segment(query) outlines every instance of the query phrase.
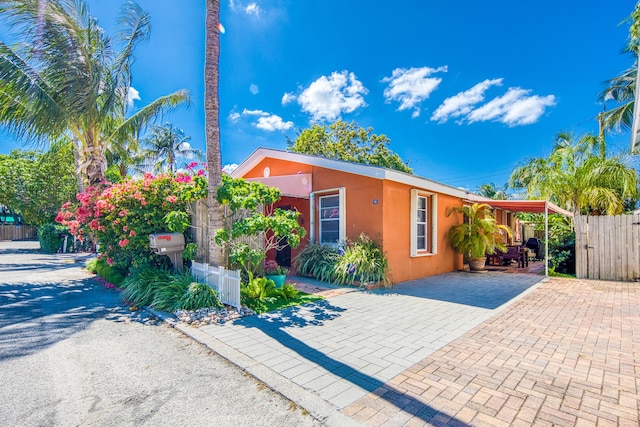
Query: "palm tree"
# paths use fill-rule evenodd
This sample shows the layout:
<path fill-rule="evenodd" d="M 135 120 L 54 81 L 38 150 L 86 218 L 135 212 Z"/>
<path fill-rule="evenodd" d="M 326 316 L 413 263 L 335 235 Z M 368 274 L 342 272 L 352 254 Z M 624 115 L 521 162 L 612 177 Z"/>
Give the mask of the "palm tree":
<path fill-rule="evenodd" d="M 500 189 L 495 183 L 487 183 L 483 184 L 478 188 L 477 192 L 482 196 L 496 200 L 506 200 L 508 197 L 507 192 L 508 188 L 508 184 L 503 185 Z"/>
<path fill-rule="evenodd" d="M 209 241 L 209 262 L 215 265 L 221 266 L 225 264 L 225 259 L 222 247 L 215 244 L 214 237 L 216 230 L 224 228 L 224 219 L 221 207 L 216 198 L 216 188 L 222 184 L 222 167 L 220 141 L 219 114 L 219 63 L 220 41 L 220 0 L 206 0 L 206 35 L 205 58 L 205 114 L 206 150 L 208 169 L 208 185 L 209 191 L 208 195 L 209 217 L 208 237 Z"/>
<path fill-rule="evenodd" d="M 625 159 L 618 156 L 607 156 L 603 142 L 599 138 L 592 135 L 586 135 L 576 141 L 568 134 L 559 134 L 554 143 L 554 148 L 548 158 L 532 158 L 512 172 L 509 182 L 510 187 L 525 190 L 526 198 L 549 200 L 577 214 L 606 214 L 610 215 L 622 213 L 629 202 L 635 203 L 639 197 L 636 171 L 625 163 Z"/>
<path fill-rule="evenodd" d="M 604 111 L 598 115 L 598 119 L 600 130 L 599 136 L 604 139 L 605 130 L 613 130 L 618 132 L 622 130 L 631 130 L 635 111 L 635 102 L 637 82 L 640 75 L 640 70 L 638 66 L 638 60 L 640 52 L 638 47 L 640 36 L 640 2 L 637 2 L 630 16 L 625 20 L 630 23 L 628 44 L 625 48 L 625 52 L 630 53 L 634 59 L 634 65 L 626 70 L 620 75 L 613 78 L 608 81 L 607 88 L 599 94 L 599 100 L 606 106 L 607 101 L 614 101 L 615 105 L 612 109 Z M 634 151 L 639 148 L 633 144 L 630 151 Z M 635 141 L 635 137 L 631 140 Z"/>
<path fill-rule="evenodd" d="M 73 141 L 78 169 L 84 186 L 104 181 L 106 165 L 105 151 L 112 141 L 136 133 L 160 113 L 188 102 L 188 93 L 183 90 L 161 97 L 127 117 L 127 98 L 131 87 L 133 51 L 137 43 L 148 38 L 150 29 L 149 15 L 132 1 L 125 3 L 120 14 L 121 31 L 116 38 L 109 38 L 90 13 L 84 0 L 0 0 L 0 12 L 10 22 L 18 43 L 12 47 L 0 42 L 0 124 L 19 137 L 33 141 L 50 141 L 64 135 Z"/>
<path fill-rule="evenodd" d="M 159 172 L 168 171 L 170 174 L 175 172 L 179 160 L 204 160 L 204 153 L 200 150 L 192 148 L 189 142 L 191 137 L 184 134 L 184 130 L 174 127 L 170 122 L 163 125 L 153 126 L 150 131 L 150 135 L 142 140 L 142 143 L 145 148 L 143 155 L 146 160 L 152 162 L 154 171 Z"/>

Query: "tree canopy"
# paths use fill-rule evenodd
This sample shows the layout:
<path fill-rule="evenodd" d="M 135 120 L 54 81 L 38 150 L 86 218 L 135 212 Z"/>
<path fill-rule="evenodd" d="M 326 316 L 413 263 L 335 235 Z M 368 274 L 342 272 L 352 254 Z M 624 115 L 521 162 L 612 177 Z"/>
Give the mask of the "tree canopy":
<path fill-rule="evenodd" d="M 301 131 L 295 140 L 288 140 L 288 150 L 293 152 L 314 155 L 351 162 L 394 169 L 403 172 L 412 173 L 412 169 L 395 153 L 388 148 L 390 141 L 387 136 L 374 134 L 371 127 L 365 129 L 359 126 L 354 122 L 349 123 L 339 120 L 328 126 L 326 125 L 314 124 L 309 128 Z"/>
<path fill-rule="evenodd" d="M 626 206 L 634 206 L 639 196 L 637 174 L 633 168 L 625 163 L 625 159 L 620 156 L 608 156 L 602 139 L 588 134 L 576 140 L 570 134 L 562 133 L 556 137 L 553 149 L 549 157 L 532 158 L 512 172 L 508 186 L 517 189 L 523 189 L 527 198 L 549 200 L 577 214 L 613 215 L 624 213 Z"/>
<path fill-rule="evenodd" d="M 0 204 L 5 205 L 14 211 L 22 215 L 26 223 L 34 225 L 41 225 L 47 222 L 53 222 L 60 207 L 63 203 L 73 199 L 78 189 L 75 173 L 73 149 L 69 142 L 60 142 L 52 145 L 49 151 L 45 153 L 39 152 L 14 150 L 8 155 L 0 155 L 0 182 L 2 182 L 2 191 L 0 191 Z"/>
<path fill-rule="evenodd" d="M 187 91 L 181 90 L 159 98 L 129 115 L 127 111 L 132 78 L 133 51 L 136 45 L 150 36 L 150 16 L 133 1 L 126 1 L 119 16 L 120 32 L 114 37 L 109 37 L 90 13 L 84 0 L 0 0 L 0 14 L 8 24 L 16 39 L 15 47 L 0 42 L 0 125 L 25 140 L 52 141 L 64 136 L 73 142 L 82 185 L 96 184 L 104 180 L 106 167 L 105 151 L 110 144 L 127 139 L 126 135 L 136 134 L 159 114 L 189 101 Z"/>

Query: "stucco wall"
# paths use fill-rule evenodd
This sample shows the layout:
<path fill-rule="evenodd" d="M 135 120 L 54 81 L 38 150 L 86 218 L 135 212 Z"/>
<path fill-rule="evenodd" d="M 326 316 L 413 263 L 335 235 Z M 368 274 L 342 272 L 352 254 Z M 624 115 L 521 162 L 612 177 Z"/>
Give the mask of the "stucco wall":
<path fill-rule="evenodd" d="M 450 227 L 462 220 L 459 215 L 446 216 L 446 212 L 449 207 L 462 205 L 462 199 L 437 192 L 437 213 L 436 253 L 428 256 L 411 257 L 411 190 L 415 187 L 395 182 L 367 177 L 345 172 L 276 159 L 268 158 L 263 160 L 243 176 L 247 178 L 256 178 L 263 177 L 265 168 L 269 167 L 269 176 L 290 175 L 301 173 L 312 173 L 313 192 L 344 187 L 346 202 L 346 230 L 347 238 L 353 240 L 362 232 L 381 243 L 391 268 L 391 279 L 395 283 L 453 271 L 462 267 L 462 256 L 452 250 L 446 239 L 446 234 Z M 292 252 L 293 257 L 307 243 L 310 235 L 310 223 L 309 200 L 286 198 L 277 205 L 290 205 L 297 208 L 302 214 L 304 226 L 308 233 L 301 246 Z M 318 234 L 318 222 L 316 217 L 316 237 Z M 429 191 L 429 188 L 419 190 Z"/>

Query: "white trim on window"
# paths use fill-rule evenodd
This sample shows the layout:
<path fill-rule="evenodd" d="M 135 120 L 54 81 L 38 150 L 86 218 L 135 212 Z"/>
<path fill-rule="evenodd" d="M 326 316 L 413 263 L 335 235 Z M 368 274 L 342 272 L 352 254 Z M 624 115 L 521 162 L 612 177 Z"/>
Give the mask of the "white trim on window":
<path fill-rule="evenodd" d="M 410 253 L 412 257 L 426 256 L 430 256 L 437 253 L 437 195 L 432 193 L 420 191 L 416 189 L 411 189 L 411 237 L 410 239 L 411 249 Z M 424 230 L 424 236 L 419 236 L 421 229 Z M 425 227 L 418 227 L 421 225 Z"/>
<path fill-rule="evenodd" d="M 310 241 L 313 243 L 336 245 L 346 241 L 346 192 L 344 187 L 317 191 L 310 193 L 310 212 L 312 212 L 310 224 Z M 322 242 L 322 199 L 338 196 L 338 221 L 339 238 L 338 242 Z M 316 222 L 318 226 L 318 232 L 316 236 Z"/>

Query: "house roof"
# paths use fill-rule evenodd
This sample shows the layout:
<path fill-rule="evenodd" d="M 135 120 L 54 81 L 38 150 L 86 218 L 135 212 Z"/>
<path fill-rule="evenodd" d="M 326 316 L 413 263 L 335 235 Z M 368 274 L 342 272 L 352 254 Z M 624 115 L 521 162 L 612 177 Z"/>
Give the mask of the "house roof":
<path fill-rule="evenodd" d="M 242 177 L 266 158 L 273 158 L 315 166 L 382 180 L 388 180 L 427 190 L 462 198 L 482 197 L 466 190 L 454 187 L 422 177 L 386 168 L 355 163 L 323 157 L 265 148 L 258 148 L 231 173 L 231 177 Z"/>
<path fill-rule="evenodd" d="M 272 158 L 305 164 L 383 180 L 388 180 L 408 185 L 413 187 L 449 195 L 473 202 L 486 203 L 493 207 L 515 212 L 544 213 L 546 205 L 549 213 L 557 213 L 568 216 L 573 216 L 571 213 L 547 201 L 541 200 L 495 200 L 487 198 L 463 189 L 454 187 L 432 180 L 418 176 L 386 168 L 349 162 L 324 157 L 266 148 L 258 148 L 231 173 L 233 178 L 242 177 L 266 158 Z"/>

